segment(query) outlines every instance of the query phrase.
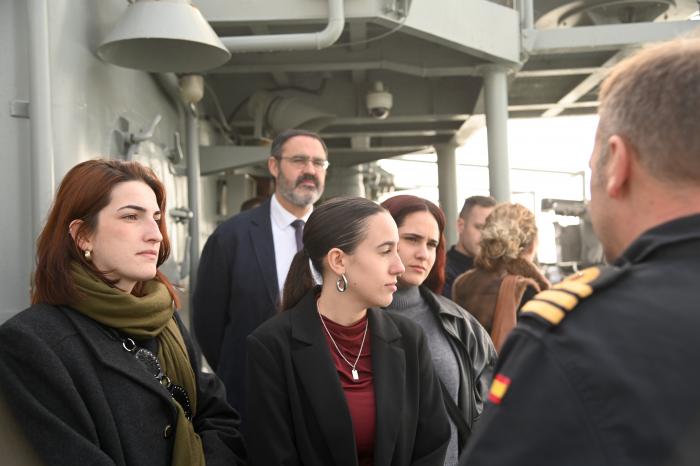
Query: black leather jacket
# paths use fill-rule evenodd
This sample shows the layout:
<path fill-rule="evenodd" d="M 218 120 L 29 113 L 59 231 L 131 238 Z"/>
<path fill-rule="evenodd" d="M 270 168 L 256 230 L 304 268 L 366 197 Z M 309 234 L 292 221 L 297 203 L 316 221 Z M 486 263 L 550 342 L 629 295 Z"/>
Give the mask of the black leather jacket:
<path fill-rule="evenodd" d="M 433 292 L 425 286 L 419 286 L 420 292 L 432 311 L 436 314 L 441 325 L 446 334 L 457 358 L 460 369 L 460 387 L 458 395 L 458 406 L 471 430 L 482 411 L 488 392 L 490 381 L 497 358 L 497 354 L 489 335 L 475 318 L 454 302 Z"/>

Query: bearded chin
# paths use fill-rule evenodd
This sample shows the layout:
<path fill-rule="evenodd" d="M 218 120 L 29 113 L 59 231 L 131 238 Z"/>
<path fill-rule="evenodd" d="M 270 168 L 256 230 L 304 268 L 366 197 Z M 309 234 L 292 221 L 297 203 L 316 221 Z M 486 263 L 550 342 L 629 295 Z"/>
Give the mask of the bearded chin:
<path fill-rule="evenodd" d="M 306 207 L 315 203 L 319 199 L 320 195 L 317 189 L 313 190 L 306 190 L 302 194 L 295 191 L 285 193 L 284 197 L 290 202 L 295 205 L 301 207 Z"/>

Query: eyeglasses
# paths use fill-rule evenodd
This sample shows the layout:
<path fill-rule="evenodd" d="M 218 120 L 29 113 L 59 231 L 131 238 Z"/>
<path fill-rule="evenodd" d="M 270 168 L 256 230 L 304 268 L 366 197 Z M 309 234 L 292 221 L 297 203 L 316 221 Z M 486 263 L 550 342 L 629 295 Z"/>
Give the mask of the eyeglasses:
<path fill-rule="evenodd" d="M 298 155 L 297 156 L 287 157 L 280 156 L 275 158 L 279 159 L 283 159 L 288 161 L 294 166 L 298 168 L 305 168 L 310 161 L 316 169 L 325 170 L 328 168 L 329 164 L 328 160 L 319 158 L 312 158 L 308 156 Z"/>

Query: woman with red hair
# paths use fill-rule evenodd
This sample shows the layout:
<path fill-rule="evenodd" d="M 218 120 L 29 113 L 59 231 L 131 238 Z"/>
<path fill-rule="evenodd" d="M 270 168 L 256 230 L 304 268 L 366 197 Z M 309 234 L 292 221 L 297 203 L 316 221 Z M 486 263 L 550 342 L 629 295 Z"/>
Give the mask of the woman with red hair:
<path fill-rule="evenodd" d="M 430 201 L 411 195 L 398 195 L 383 202 L 382 206 L 390 212 L 398 227 L 399 237 L 398 252 L 406 270 L 398 279 L 398 289 L 391 304 L 385 311 L 410 318 L 420 325 L 426 335 L 434 366 L 441 382 L 445 406 L 450 416 L 452 433 L 445 465 L 455 465 L 476 421 L 482 410 L 491 371 L 496 361 L 496 354 L 488 334 L 475 319 L 463 309 L 440 294 L 444 286 L 445 244 L 444 232 L 445 216 L 441 209 Z"/>
<path fill-rule="evenodd" d="M 216 377 L 201 373 L 190 339 L 175 310 L 179 301 L 170 282 L 157 268 L 169 257 L 170 247 L 165 223 L 166 199 L 164 187 L 151 170 L 135 162 L 89 160 L 74 167 L 65 175 L 38 241 L 36 270 L 33 283 L 32 306 L 0 326 L 0 379 L 5 400 L 43 463 L 54 465 L 99 464 L 124 465 L 167 465 L 242 464 L 246 453 L 238 429 L 239 417 L 225 401 L 222 383 Z"/>

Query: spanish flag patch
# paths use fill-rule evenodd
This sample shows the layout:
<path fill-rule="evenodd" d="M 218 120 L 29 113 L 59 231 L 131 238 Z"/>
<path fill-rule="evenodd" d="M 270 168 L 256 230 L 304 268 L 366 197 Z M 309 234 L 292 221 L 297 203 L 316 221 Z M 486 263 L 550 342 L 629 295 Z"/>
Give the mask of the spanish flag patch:
<path fill-rule="evenodd" d="M 497 405 L 501 403 L 508 389 L 511 382 L 510 378 L 505 376 L 502 374 L 497 374 L 494 379 L 491 385 L 488 397 L 488 401 L 492 403 Z"/>

